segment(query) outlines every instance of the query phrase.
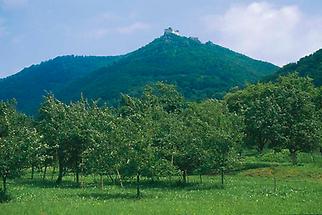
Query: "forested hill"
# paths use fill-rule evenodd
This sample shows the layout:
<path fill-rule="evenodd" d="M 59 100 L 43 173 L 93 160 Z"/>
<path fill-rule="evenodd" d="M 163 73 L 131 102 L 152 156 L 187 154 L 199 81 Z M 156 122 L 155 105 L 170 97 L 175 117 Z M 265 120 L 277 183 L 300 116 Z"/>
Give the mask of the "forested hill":
<path fill-rule="evenodd" d="M 174 35 L 176 34 L 166 34 L 147 45 L 127 55 L 112 65 L 89 74 L 84 77 L 74 82 L 63 90 L 58 96 L 66 101 L 79 98 L 81 91 L 87 98 L 101 98 L 108 101 L 113 104 L 118 99 L 121 92 L 133 95 L 137 95 L 147 83 L 159 81 L 176 84 L 181 92 L 189 99 L 199 100 L 204 98 L 215 97 L 222 97 L 226 91 L 235 86 L 241 86 L 248 82 L 254 82 L 261 79 L 265 76 L 277 71 L 278 67 L 272 64 L 255 60 L 243 55 L 209 42 L 204 44 L 195 39 Z"/>
<path fill-rule="evenodd" d="M 269 63 L 255 60 L 243 55 L 209 42 L 204 44 L 195 39 L 169 34 L 165 34 L 143 47 L 131 53 L 118 57 L 95 57 L 63 56 L 29 67 L 14 75 L 4 79 L 0 79 L 0 100 L 16 98 L 18 103 L 18 109 L 26 113 L 35 114 L 42 98 L 46 91 L 51 91 L 60 99 L 67 101 L 78 99 L 82 92 L 86 98 L 95 99 L 100 98 L 114 105 L 122 92 L 137 96 L 146 84 L 159 81 L 176 84 L 178 88 L 188 99 L 199 100 L 205 98 L 221 98 L 230 87 L 241 86 L 249 82 L 255 82 L 277 71 L 278 67 Z"/>
<path fill-rule="evenodd" d="M 300 76 L 308 76 L 312 78 L 315 85 L 320 86 L 322 86 L 322 48 L 314 53 L 305 57 L 301 58 L 297 63 L 291 63 L 286 65 L 282 68 L 276 73 L 265 78 L 265 80 L 276 80 L 279 76 L 284 75 L 286 75 L 293 72 L 297 72 Z"/>
<path fill-rule="evenodd" d="M 0 100 L 5 100 L 15 98 L 18 103 L 18 109 L 28 113 L 35 113 L 42 99 L 42 96 L 48 91 L 55 93 L 59 91 L 72 81 L 81 77 L 90 72 L 102 67 L 107 66 L 119 58 L 120 57 L 107 57 L 75 56 L 69 55 L 71 56 L 63 56 L 35 65 L 29 67 L 24 69 L 18 73 L 7 78 L 0 79 Z"/>

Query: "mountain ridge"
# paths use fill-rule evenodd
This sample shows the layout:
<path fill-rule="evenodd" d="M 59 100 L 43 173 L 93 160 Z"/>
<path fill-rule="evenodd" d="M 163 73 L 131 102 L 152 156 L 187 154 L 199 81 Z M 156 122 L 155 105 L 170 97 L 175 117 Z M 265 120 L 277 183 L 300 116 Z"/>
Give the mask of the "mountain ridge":
<path fill-rule="evenodd" d="M 70 95 L 61 95 L 66 100 L 73 99 L 77 99 L 82 92 L 87 97 L 95 99 L 102 98 L 105 100 L 112 100 L 122 92 L 135 95 L 142 90 L 142 86 L 149 83 L 157 81 L 162 81 L 177 84 L 185 96 L 191 99 L 210 97 L 220 97 L 223 95 L 222 88 L 228 91 L 230 87 L 256 81 L 265 75 L 278 69 L 275 65 L 265 62 L 256 60 L 210 42 L 204 44 L 199 41 L 185 37 L 172 34 L 165 34 L 139 49 L 126 55 L 114 64 L 105 69 L 101 69 L 90 74 L 82 79 L 77 80 L 71 85 L 64 89 L 64 92 L 76 92 Z M 202 92 L 204 95 L 200 97 L 199 88 L 206 88 L 202 84 L 209 85 L 214 84 L 221 89 L 215 92 Z M 193 96 L 186 93 L 189 89 L 189 85 L 196 85 L 200 86 L 192 86 L 191 89 L 196 91 Z M 122 87 L 113 85 L 114 82 L 121 83 L 127 83 L 127 86 Z M 226 76 L 231 65 L 235 67 L 231 72 L 236 73 Z M 140 79 L 135 79 L 139 84 L 132 82 L 134 76 L 140 76 Z M 107 82 L 112 82 L 113 87 L 106 87 Z M 111 97 L 103 92 L 110 92 L 114 93 Z M 249 73 L 246 75 L 240 71 L 244 69 Z M 193 80 L 187 80 L 192 77 L 196 78 Z M 212 81 L 209 79 L 219 79 Z M 252 66 L 257 69 L 251 69 Z M 182 83 L 186 80 L 188 83 Z M 129 91 L 128 85 L 131 86 Z M 91 90 L 95 87 L 95 91 Z M 198 72 L 198 75 L 193 74 Z M 204 79 L 203 81 L 197 79 Z M 231 82 L 229 84 L 224 82 Z"/>

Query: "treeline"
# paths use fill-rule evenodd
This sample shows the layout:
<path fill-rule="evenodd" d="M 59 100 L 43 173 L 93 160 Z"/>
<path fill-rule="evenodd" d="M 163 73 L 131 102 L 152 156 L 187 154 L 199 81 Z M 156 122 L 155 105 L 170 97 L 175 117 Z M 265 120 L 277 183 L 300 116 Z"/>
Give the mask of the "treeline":
<path fill-rule="evenodd" d="M 32 170 L 32 177 L 35 168 L 42 168 L 45 179 L 48 167 L 58 168 L 57 184 L 61 183 L 67 172 L 75 172 L 77 184 L 81 175 L 95 174 L 100 176 L 102 182 L 102 177 L 116 175 L 121 186 L 123 177 L 137 177 L 137 195 L 140 196 L 140 176 L 152 178 L 182 174 L 182 182 L 186 184 L 187 174 L 209 174 L 233 167 L 240 157 L 244 147 L 255 147 L 260 151 L 266 148 L 277 150 L 288 148 L 296 164 L 296 152 L 301 151 L 312 151 L 318 149 L 321 145 L 321 108 L 322 100 L 321 91 L 313 86 L 309 78 L 301 78 L 296 75 L 289 75 L 274 83 L 251 85 L 242 90 L 236 90 L 229 93 L 224 100 L 208 100 L 200 102 L 189 102 L 176 90 L 175 86 L 162 83 L 147 86 L 140 97 L 123 96 L 118 108 L 110 108 L 106 105 L 101 105 L 83 98 L 78 101 L 67 104 L 62 103 L 50 94 L 45 97 L 35 120 L 15 111 L 15 101 L 0 102 L 0 175 L 3 181 L 3 190 L 6 191 L 6 180 L 20 175 L 22 170 L 28 168 Z"/>
<path fill-rule="evenodd" d="M 228 165 L 236 150 L 240 146 L 243 136 L 243 125 L 241 117 L 229 112 L 222 101 L 209 100 L 199 103 L 188 103 L 176 90 L 174 86 L 159 83 L 147 87 L 140 99 L 124 95 L 118 108 L 113 109 L 106 106 L 99 106 L 94 102 L 90 102 L 84 99 L 69 104 L 65 104 L 55 99 L 53 95 L 46 96 L 40 108 L 38 117 L 34 121 L 15 111 L 12 103 L 2 103 L 1 114 L 2 118 L 1 147 L 0 157 L 1 161 L 0 171 L 5 185 L 7 177 L 14 176 L 13 172 L 27 168 L 39 168 L 58 167 L 57 184 L 61 183 L 65 174 L 69 171 L 75 172 L 78 183 L 80 174 L 96 174 L 102 177 L 108 175 L 118 175 L 120 184 L 123 176 L 136 176 L 139 186 L 140 176 L 156 177 L 181 174 L 185 184 L 187 174 L 194 173 L 204 174 L 213 172 L 221 167 Z M 24 142 L 24 138 L 30 138 L 29 142 Z M 26 118 L 23 122 L 21 117 Z"/>

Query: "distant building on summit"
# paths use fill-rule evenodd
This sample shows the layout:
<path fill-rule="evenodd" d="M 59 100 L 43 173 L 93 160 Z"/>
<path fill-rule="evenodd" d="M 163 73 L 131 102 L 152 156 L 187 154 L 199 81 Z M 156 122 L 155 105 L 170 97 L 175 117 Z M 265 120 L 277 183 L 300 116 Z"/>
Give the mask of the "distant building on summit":
<path fill-rule="evenodd" d="M 180 36 L 179 30 L 175 30 L 170 27 L 166 29 L 165 28 L 164 33 L 165 35 L 170 34 L 174 34 Z"/>

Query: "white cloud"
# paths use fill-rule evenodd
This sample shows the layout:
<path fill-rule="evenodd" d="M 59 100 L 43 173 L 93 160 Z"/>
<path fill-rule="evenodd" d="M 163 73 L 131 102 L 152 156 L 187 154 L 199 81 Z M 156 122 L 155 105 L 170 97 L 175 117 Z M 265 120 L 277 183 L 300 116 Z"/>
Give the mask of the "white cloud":
<path fill-rule="evenodd" d="M 322 47 L 322 17 L 312 17 L 303 13 L 296 5 L 289 5 L 278 7 L 267 2 L 254 2 L 248 5 L 237 5 L 233 6 L 221 15 L 206 15 L 202 20 L 208 32 L 214 35 L 217 42 L 225 46 L 241 52 L 256 58 L 269 61 L 279 65 L 282 65 L 292 61 L 296 61 L 301 57 L 314 51 Z"/>
<path fill-rule="evenodd" d="M 16 9 L 21 8 L 27 5 L 28 4 L 28 0 L 0 0 L 0 7 L 7 9 Z"/>
<path fill-rule="evenodd" d="M 148 29 L 150 26 L 148 24 L 141 22 L 136 22 L 130 25 L 116 28 L 116 31 L 121 34 L 131 34 L 139 31 Z"/>

